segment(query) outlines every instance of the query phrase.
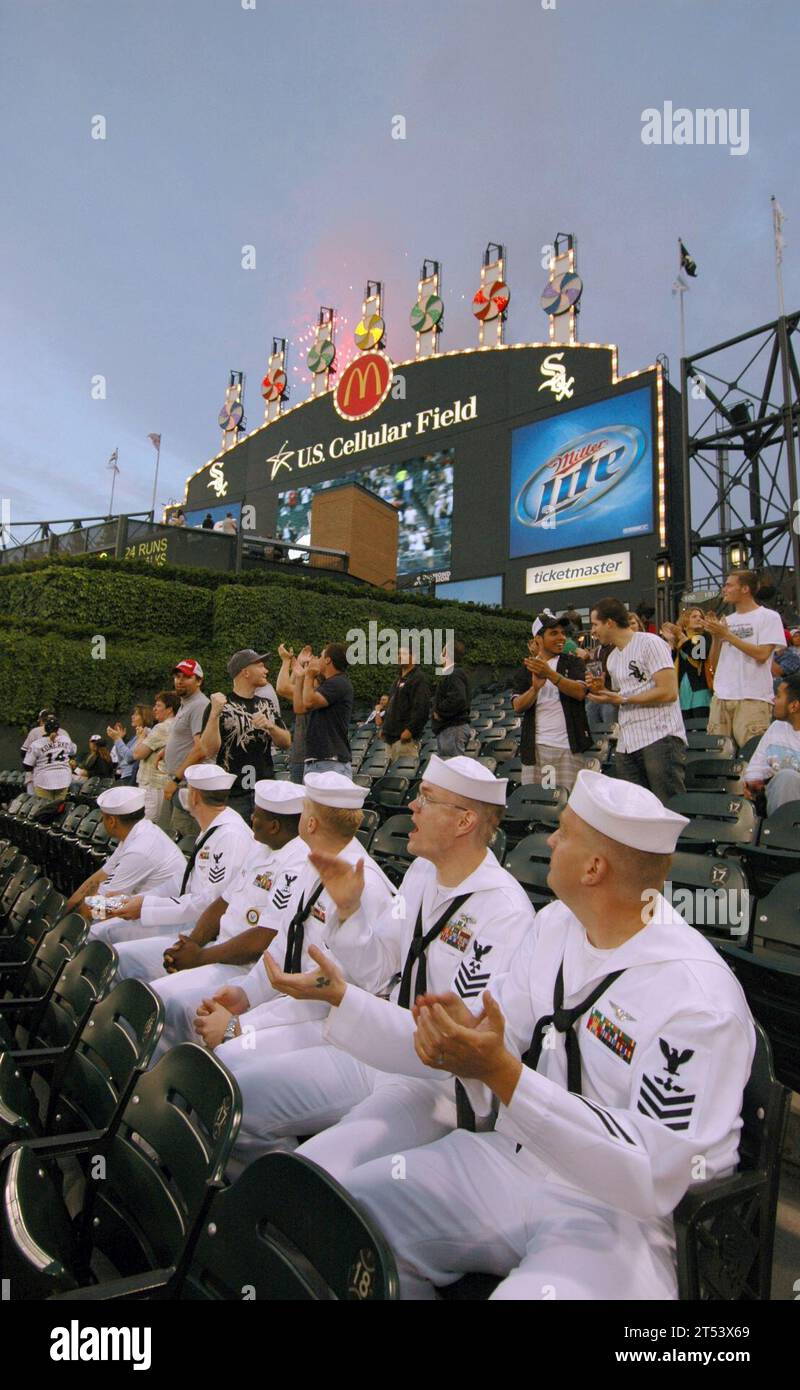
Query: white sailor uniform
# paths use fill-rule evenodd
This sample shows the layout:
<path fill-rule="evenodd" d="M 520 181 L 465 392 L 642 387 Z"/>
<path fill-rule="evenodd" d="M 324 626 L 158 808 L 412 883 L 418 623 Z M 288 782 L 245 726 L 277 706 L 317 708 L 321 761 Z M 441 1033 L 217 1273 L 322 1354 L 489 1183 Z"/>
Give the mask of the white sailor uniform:
<path fill-rule="evenodd" d="M 291 906 L 294 888 L 306 868 L 308 846 L 296 835 L 277 851 L 256 841 L 239 874 L 223 895 L 227 904 L 215 942 L 221 943 L 253 927 L 279 929 L 281 921 Z M 155 1061 L 173 1044 L 190 1039 L 197 1041 L 192 1025 L 199 1004 L 226 983 L 240 983 L 238 976 L 245 977 L 250 969 L 248 965 L 218 964 L 213 963 L 167 974 L 163 966 L 163 953 L 177 939 L 175 934 L 146 943 L 152 967 L 158 955 L 158 969 L 148 978 L 165 1005 L 165 1024 L 155 1055 Z"/>
<path fill-rule="evenodd" d="M 580 1059 L 580 1093 L 568 1091 L 568 1051 L 563 1033 L 545 1030 L 536 1072 L 526 1065 L 508 1107 L 501 1106 L 494 1133 L 459 1130 L 430 1145 L 368 1162 L 346 1177 L 346 1186 L 374 1217 L 398 1257 L 403 1295 L 417 1299 L 473 1270 L 507 1276 L 493 1297 L 505 1299 L 676 1298 L 672 1212 L 693 1180 L 721 1175 L 736 1167 L 742 1095 L 755 1053 L 752 1020 L 739 984 L 712 946 L 659 897 L 652 923 L 615 950 L 593 949 L 575 915 L 559 901 L 542 910 L 504 977 L 491 987 L 506 1020 L 506 1046 L 523 1058 L 530 1047 L 537 1021 L 553 1015 L 560 967 L 565 1011 L 597 995 L 574 1023 L 571 1057 Z M 413 1049 L 413 1024 L 404 1037 L 366 1028 L 361 992 L 349 988 L 339 1008 L 331 1010 L 327 1036 L 363 1057 L 367 1036 L 371 1060 L 416 1075 L 425 1070 Z M 465 1086 L 479 1113 L 489 1111 L 489 1092 L 470 1081 Z M 405 1181 L 394 1180 L 400 1161 Z"/>
<path fill-rule="evenodd" d="M 205 830 L 200 832 L 184 869 L 178 893 L 173 896 L 145 895 L 139 919 L 133 922 L 114 917 L 101 924 L 97 935 L 108 941 L 121 946 L 118 977 L 148 980 L 157 976 L 163 969 L 158 950 L 152 949 L 154 939 L 170 933 L 170 945 L 176 940 L 178 932 L 191 930 L 204 910 L 216 899 L 225 895 L 225 887 L 233 881 L 252 851 L 254 843 L 252 832 L 238 813 L 225 806 Z"/>
<path fill-rule="evenodd" d="M 247 1161 L 270 1148 L 294 1148 L 296 1135 L 317 1134 L 302 1150 L 336 1176 L 380 1153 L 396 1152 L 397 1146 L 426 1143 L 451 1129 L 457 1123 L 454 1081 L 429 1071 L 414 1080 L 375 1071 L 368 1044 L 358 1060 L 325 1042 L 321 1027 L 313 1049 L 276 1056 L 285 1040 L 266 1033 L 244 1034 L 219 1048 L 216 1055 L 236 1074 L 243 1096 L 243 1120 L 234 1153 L 237 1160 Z M 456 991 L 470 1008 L 478 1009 L 480 996 L 496 972 L 506 970 L 514 950 L 533 925 L 534 911 L 522 888 L 488 850 L 481 866 L 455 887 L 440 887 L 433 863 L 417 858 L 407 870 L 398 899 L 377 916 L 364 898 L 358 910 L 341 926 L 334 908 L 329 918 L 323 948 L 333 955 L 349 979 L 363 987 L 354 992 L 368 1003 L 372 1014 L 401 1016 L 401 1026 L 414 1024 L 407 1006 L 418 993 Z M 260 1028 L 298 1001 L 284 999 L 241 1016 L 243 1031 L 250 1021 Z M 389 1002 L 373 996 L 401 972 Z M 328 1005 L 311 1005 L 322 1014 L 328 1014 Z M 428 938 L 424 953 L 416 948 Z"/>
<path fill-rule="evenodd" d="M 157 896 L 168 896 L 180 891 L 186 864 L 185 858 L 174 842 L 151 821 L 144 819 L 134 824 L 126 838 L 119 843 L 102 866 L 107 877 L 99 889 L 103 896 L 149 894 Z M 91 924 L 90 936 L 108 941 L 125 940 L 125 935 L 118 936 L 116 932 L 125 932 L 132 924 L 116 917 Z"/>

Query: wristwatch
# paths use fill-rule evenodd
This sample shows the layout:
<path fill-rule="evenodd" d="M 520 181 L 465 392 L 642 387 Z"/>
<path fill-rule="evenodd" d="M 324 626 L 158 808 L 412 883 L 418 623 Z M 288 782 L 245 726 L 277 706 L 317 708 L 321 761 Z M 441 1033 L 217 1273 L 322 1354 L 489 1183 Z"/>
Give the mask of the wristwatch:
<path fill-rule="evenodd" d="M 230 1018 L 223 1035 L 223 1041 L 228 1041 L 235 1037 L 238 1020 L 235 1015 Z"/>

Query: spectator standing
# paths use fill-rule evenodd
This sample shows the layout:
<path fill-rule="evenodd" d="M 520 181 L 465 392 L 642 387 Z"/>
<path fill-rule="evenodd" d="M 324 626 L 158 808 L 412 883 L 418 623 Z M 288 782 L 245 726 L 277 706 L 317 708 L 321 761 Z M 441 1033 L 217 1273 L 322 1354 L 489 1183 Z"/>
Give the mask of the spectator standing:
<path fill-rule="evenodd" d="M 419 757 L 421 736 L 430 714 L 431 700 L 427 681 L 421 669 L 414 663 L 410 649 L 400 647 L 398 654 L 399 675 L 391 687 L 381 729 L 381 737 L 388 747 L 390 764 L 400 756 L 406 754 Z"/>
<path fill-rule="evenodd" d="M 153 710 L 150 706 L 136 705 L 131 713 L 131 725 L 133 732 L 126 741 L 126 729 L 119 720 L 115 725 L 108 725 L 107 735 L 117 756 L 117 774 L 119 781 L 132 786 L 137 783 L 138 764 L 133 755 L 134 746 L 152 727 L 154 720 Z"/>
<path fill-rule="evenodd" d="M 767 814 L 771 815 L 780 806 L 793 801 L 800 802 L 800 671 L 781 681 L 775 701 L 775 719 L 762 737 L 743 775 L 749 796 L 764 790 Z"/>
<path fill-rule="evenodd" d="M 116 778 L 116 767 L 106 740 L 100 734 L 90 736 L 87 753 L 83 766 L 88 777 L 95 777 Z"/>
<path fill-rule="evenodd" d="M 213 530 L 214 526 L 213 516 L 208 511 L 201 524 L 201 529 L 208 530 Z"/>
<path fill-rule="evenodd" d="M 714 689 L 708 724 L 709 733 L 733 737 L 739 748 L 751 738 L 765 732 L 771 721 L 774 695 L 771 672 L 773 653 L 786 647 L 783 624 L 778 612 L 761 606 L 756 602 L 757 576 L 753 571 L 738 571 L 728 576 L 723 587 L 724 602 L 733 605 L 735 611 L 725 619 L 706 613 L 703 626 L 713 640 L 710 659 L 714 672 Z"/>
<path fill-rule="evenodd" d="M 349 741 L 349 727 L 354 701 L 353 686 L 347 674 L 348 664 L 345 646 L 333 642 L 324 648 L 320 658 L 310 660 L 305 667 L 302 690 L 303 704 L 309 715 L 306 727 L 306 743 L 304 769 L 306 775 L 310 772 L 336 771 L 352 779 L 352 756 Z"/>
<path fill-rule="evenodd" d="M 520 738 L 521 784 L 542 784 L 546 769 L 553 769 L 556 784 L 572 789 L 578 773 L 585 765 L 584 755 L 592 743 L 585 708 L 586 689 L 584 664 L 578 656 L 565 652 L 567 620 L 546 612 L 534 621 L 528 656 L 513 678 L 514 710 L 522 715 Z"/>
<path fill-rule="evenodd" d="M 308 644 L 304 646 L 296 658 L 292 648 L 288 648 L 281 644 L 278 650 L 282 664 L 277 680 L 278 694 L 283 698 L 291 700 L 294 719 L 292 734 L 290 761 L 290 780 L 297 784 L 302 784 L 304 776 L 306 733 L 308 715 L 303 700 L 303 684 L 306 667 L 313 658 L 313 648 Z"/>
<path fill-rule="evenodd" d="M 661 634 L 675 653 L 679 687 L 679 698 L 683 714 L 708 714 L 711 698 L 706 665 L 711 649 L 711 640 L 704 630 L 704 612 L 699 606 L 684 610 L 676 624 L 665 622 L 662 626 Z"/>
<path fill-rule="evenodd" d="M 31 742 L 25 755 L 25 767 L 30 769 L 34 794 L 45 799 L 56 800 L 61 798 L 72 780 L 72 770 L 70 762 L 76 751 L 76 746 L 65 731 L 61 730 L 58 719 L 52 714 L 45 717 L 41 736 Z"/>
<path fill-rule="evenodd" d="M 274 777 L 272 745 L 288 749 L 292 739 L 279 714 L 278 696 L 267 681 L 268 669 L 265 663 L 266 656 L 251 649 L 241 649 L 229 659 L 227 671 L 232 680 L 232 691 L 228 693 L 217 692 L 212 695 L 200 745 L 204 757 L 215 762 L 227 772 L 236 775 L 227 800 L 228 805 L 242 816 L 249 826 L 253 805 L 253 787 L 255 782 Z"/>
<path fill-rule="evenodd" d="M 170 730 L 170 723 L 179 707 L 179 699 L 175 691 L 162 691 L 156 695 L 153 706 L 153 726 L 143 731 L 133 748 L 133 757 L 138 765 L 137 785 L 143 789 L 145 797 L 144 806 L 146 819 L 157 823 L 163 807 L 163 789 L 168 779 L 162 767 L 163 754 Z"/>
<path fill-rule="evenodd" d="M 206 760 L 200 748 L 201 735 L 210 701 L 201 689 L 204 676 L 202 665 L 194 659 L 183 659 L 173 670 L 175 691 L 180 701 L 178 711 L 171 722 L 163 756 L 163 769 L 167 776 L 162 788 L 163 800 L 159 824 L 163 830 L 174 838 L 196 833 L 194 820 L 180 805 L 176 794 L 183 781 L 186 767 Z"/>
<path fill-rule="evenodd" d="M 465 754 L 470 734 L 470 688 L 467 674 L 462 664 L 466 650 L 463 642 L 455 640 L 452 648 L 445 651 L 445 663 L 443 672 L 434 693 L 431 715 L 432 728 L 437 740 L 437 753 L 444 758 Z"/>
<path fill-rule="evenodd" d="M 23 763 L 27 773 L 26 790 L 29 794 L 33 794 L 33 786 L 32 769 L 26 765 L 25 760 L 28 751 L 33 743 L 44 736 L 44 724 L 48 717 L 56 717 L 54 711 L 49 709 L 41 709 L 37 716 L 37 723 L 28 731 L 21 747 Z M 66 730 L 62 729 L 61 732 L 66 738 L 70 737 Z"/>
<path fill-rule="evenodd" d="M 590 683 L 589 701 L 610 703 L 618 709 L 619 731 L 615 761 L 617 777 L 647 787 L 664 803 L 685 791 L 686 736 L 678 698 L 678 684 L 673 655 L 666 642 L 654 633 L 632 631 L 629 612 L 617 598 L 604 598 L 592 610 L 592 633 L 598 642 L 613 644 L 606 667 L 614 690 L 602 689 L 598 679 L 587 675 Z"/>

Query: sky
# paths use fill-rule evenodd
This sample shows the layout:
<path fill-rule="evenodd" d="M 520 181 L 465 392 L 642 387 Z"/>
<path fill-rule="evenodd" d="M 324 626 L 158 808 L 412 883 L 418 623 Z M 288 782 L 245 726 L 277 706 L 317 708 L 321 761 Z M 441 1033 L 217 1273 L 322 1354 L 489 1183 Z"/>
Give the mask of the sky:
<path fill-rule="evenodd" d="M 291 404 L 306 398 L 304 336 L 324 304 L 337 308 L 340 345 L 349 345 L 367 279 L 383 280 L 388 352 L 396 362 L 414 354 L 409 315 L 423 258 L 441 260 L 446 310 L 442 349 L 477 343 L 470 307 L 487 241 L 506 243 L 510 306 L 506 341 L 544 341 L 542 249 L 561 231 L 575 234 L 584 287 L 580 339 L 619 344 L 621 371 L 643 368 L 665 352 L 678 379 L 677 238 L 681 235 L 699 269 L 686 298 L 687 349 L 696 351 L 775 318 L 777 303 L 770 195 L 776 194 L 787 218 L 783 272 L 787 310 L 800 308 L 800 204 L 796 74 L 800 13 L 796 0 L 452 0 L 335 0 L 0 0 L 0 140 L 5 192 L 0 227 L 4 304 L 0 329 L 0 476 L 15 521 L 104 514 L 110 502 L 109 455 L 120 450 L 115 511 L 150 507 L 155 455 L 148 433 L 163 435 L 158 503 L 182 497 L 185 478 L 219 449 L 218 414 L 231 368 L 245 371 L 248 428 L 263 421 L 260 385 L 273 335 L 289 338 Z M 733 108 L 739 145 L 643 144 L 644 110 Z"/>

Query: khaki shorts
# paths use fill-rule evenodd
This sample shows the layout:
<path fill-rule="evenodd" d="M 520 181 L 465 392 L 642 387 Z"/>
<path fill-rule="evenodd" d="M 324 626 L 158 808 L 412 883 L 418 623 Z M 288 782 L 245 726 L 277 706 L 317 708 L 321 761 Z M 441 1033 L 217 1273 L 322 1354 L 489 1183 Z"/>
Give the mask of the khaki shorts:
<path fill-rule="evenodd" d="M 721 700 L 715 694 L 711 701 L 707 732 L 733 738 L 737 747 L 741 747 L 751 738 L 762 735 L 767 729 L 773 720 L 773 706 L 766 701 L 748 699 L 738 700 Z"/>

